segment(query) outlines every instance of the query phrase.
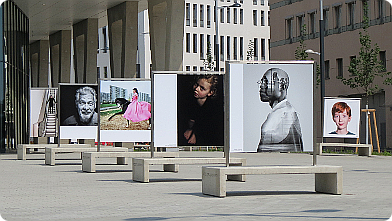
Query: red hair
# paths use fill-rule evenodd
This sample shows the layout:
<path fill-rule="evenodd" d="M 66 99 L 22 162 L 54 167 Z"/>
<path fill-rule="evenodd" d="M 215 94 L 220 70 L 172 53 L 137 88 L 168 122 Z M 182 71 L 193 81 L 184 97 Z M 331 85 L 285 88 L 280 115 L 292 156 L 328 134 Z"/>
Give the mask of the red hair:
<path fill-rule="evenodd" d="M 351 116 L 351 110 L 350 106 L 346 105 L 348 104 L 344 102 L 338 102 L 334 104 L 332 108 L 332 118 L 334 117 L 335 113 L 343 113 L 346 109 L 346 112 L 350 118 Z"/>

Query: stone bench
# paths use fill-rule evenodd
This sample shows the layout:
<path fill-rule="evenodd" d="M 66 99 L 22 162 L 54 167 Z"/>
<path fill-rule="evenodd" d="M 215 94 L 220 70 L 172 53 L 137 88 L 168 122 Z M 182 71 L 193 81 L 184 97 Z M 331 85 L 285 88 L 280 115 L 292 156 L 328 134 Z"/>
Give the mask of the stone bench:
<path fill-rule="evenodd" d="M 315 153 L 319 155 L 322 155 L 322 151 L 323 147 L 328 147 L 326 146 L 333 147 L 358 147 L 358 155 L 361 156 L 370 156 L 371 154 L 372 145 L 370 144 L 359 144 L 341 143 L 318 143 L 315 150 Z"/>
<path fill-rule="evenodd" d="M 144 182 L 149 182 L 149 171 L 150 165 L 163 165 L 164 171 L 169 172 L 178 172 L 178 165 L 183 164 L 226 164 L 226 158 L 142 158 L 133 158 L 133 167 L 132 171 L 133 181 Z M 246 158 L 230 158 L 230 165 L 237 166 L 242 166 L 246 165 Z M 245 176 L 240 175 L 238 176 L 231 177 L 232 179 L 241 181 L 245 181 Z"/>
<path fill-rule="evenodd" d="M 26 154 L 28 149 L 44 149 L 47 147 L 58 147 L 58 144 L 19 144 L 17 148 L 17 159 L 20 160 L 26 160 Z M 87 147 L 91 147 L 91 145 L 89 144 L 60 144 L 60 147 L 78 147 L 76 148 L 82 147 L 80 148 Z"/>
<path fill-rule="evenodd" d="M 336 194 L 342 194 L 343 184 L 343 170 L 341 166 L 258 166 L 254 167 L 202 167 L 202 193 L 208 195 L 220 197 L 226 197 L 226 179 L 233 180 L 229 177 L 232 175 L 245 175 L 258 174 L 262 175 L 267 174 L 315 174 L 315 191 L 318 192 Z"/>
<path fill-rule="evenodd" d="M 85 172 L 96 172 L 96 159 L 99 158 L 117 158 L 117 164 L 120 165 L 126 165 L 127 163 L 126 157 L 127 158 L 132 158 L 151 157 L 151 152 L 83 152 L 82 155 L 82 171 Z M 179 156 L 179 152 L 155 152 L 154 155 L 156 157 L 177 157 Z"/>
<path fill-rule="evenodd" d="M 55 159 L 56 153 L 73 153 L 92 152 L 97 151 L 97 147 L 46 147 L 45 150 L 45 164 L 48 165 L 55 165 Z M 127 152 L 129 148 L 102 147 L 101 146 L 100 151 L 122 152 Z"/>

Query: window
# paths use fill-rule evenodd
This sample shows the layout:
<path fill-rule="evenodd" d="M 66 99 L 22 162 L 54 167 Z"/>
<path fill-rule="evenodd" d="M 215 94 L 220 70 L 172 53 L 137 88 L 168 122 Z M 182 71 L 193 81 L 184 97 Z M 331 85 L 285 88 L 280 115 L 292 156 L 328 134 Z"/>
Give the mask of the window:
<path fill-rule="evenodd" d="M 220 36 L 220 61 L 224 61 L 224 36 Z"/>
<path fill-rule="evenodd" d="M 336 58 L 337 72 L 337 77 L 339 78 L 343 77 L 343 60 L 342 58 L 338 58 L 337 60 Z"/>
<path fill-rule="evenodd" d="M 387 65 L 386 55 L 386 51 L 380 51 L 379 54 L 379 58 L 383 67 L 384 70 L 381 71 L 386 71 Z"/>
<path fill-rule="evenodd" d="M 244 9 L 240 9 L 240 24 L 243 24 L 244 19 L 243 10 Z"/>
<path fill-rule="evenodd" d="M 261 39 L 261 60 L 265 60 L 265 39 Z"/>
<path fill-rule="evenodd" d="M 193 27 L 197 27 L 197 4 L 193 4 Z"/>
<path fill-rule="evenodd" d="M 329 9 L 324 9 L 323 12 L 324 25 L 325 29 L 324 32 L 325 30 L 325 34 L 326 36 L 328 32 L 329 22 Z"/>
<path fill-rule="evenodd" d="M 377 19 L 382 19 L 384 15 L 384 0 L 377 0 L 377 8 L 378 6 L 377 10 L 378 8 L 377 15 Z"/>
<path fill-rule="evenodd" d="M 270 11 L 268 11 L 268 26 L 270 26 Z"/>
<path fill-rule="evenodd" d="M 355 14 L 354 7 L 355 6 L 354 2 L 351 2 L 347 4 L 348 16 L 347 25 L 352 26 L 350 25 L 354 25 L 354 12 Z"/>
<path fill-rule="evenodd" d="M 257 5 L 257 0 L 253 0 L 253 5 Z"/>
<path fill-rule="evenodd" d="M 301 35 L 305 33 L 302 33 L 302 32 L 304 25 L 304 15 L 299 15 L 301 16 L 297 16 L 297 25 L 298 23 L 297 31 L 297 35 L 298 37 L 303 36 Z"/>
<path fill-rule="evenodd" d="M 190 33 L 186 33 L 186 52 L 189 53 L 190 53 Z"/>
<path fill-rule="evenodd" d="M 197 71 L 198 67 L 197 69 L 197 66 L 193 66 L 193 71 Z"/>
<path fill-rule="evenodd" d="M 205 56 L 204 55 L 204 34 L 200 34 L 200 59 L 203 60 Z"/>
<path fill-rule="evenodd" d="M 234 7 L 233 12 L 234 19 L 233 23 L 236 24 L 238 23 L 238 10 L 239 9 L 235 8 Z"/>
<path fill-rule="evenodd" d="M 107 31 L 106 26 L 102 28 L 103 38 L 104 42 L 102 43 L 104 44 L 103 47 L 103 53 L 107 53 L 108 49 L 107 51 L 108 47 L 107 35 Z"/>
<path fill-rule="evenodd" d="M 240 37 L 240 60 L 243 60 L 244 59 L 244 55 L 243 57 L 244 54 L 243 51 L 244 53 L 244 44 L 243 37 Z"/>
<path fill-rule="evenodd" d="M 230 60 L 231 59 L 230 52 L 230 46 L 231 48 L 230 40 L 230 36 L 227 36 L 227 43 L 226 41 L 227 49 L 227 59 L 225 60 Z"/>
<path fill-rule="evenodd" d="M 336 6 L 334 7 L 335 19 L 335 23 L 334 28 L 336 29 L 341 27 L 341 5 Z"/>
<path fill-rule="evenodd" d="M 190 71 L 190 66 L 186 66 L 186 71 Z"/>
<path fill-rule="evenodd" d="M 258 61 L 258 39 L 256 38 L 254 38 L 254 61 Z"/>
<path fill-rule="evenodd" d="M 233 58 L 234 60 L 238 60 L 237 52 L 238 48 L 237 43 L 237 37 L 234 37 L 233 42 Z"/>
<path fill-rule="evenodd" d="M 257 14 L 257 10 L 253 10 L 253 25 L 256 26 L 257 26 L 257 19 L 258 21 Z"/>
<path fill-rule="evenodd" d="M 106 66 L 104 66 L 104 78 L 108 78 L 108 67 Z"/>
<path fill-rule="evenodd" d="M 311 12 L 313 13 L 309 13 L 309 33 L 311 34 L 315 34 L 316 30 L 314 29 L 316 29 L 316 25 L 315 12 Z"/>
<path fill-rule="evenodd" d="M 264 26 L 264 13 L 263 9 L 260 13 L 260 25 L 263 26 Z"/>
<path fill-rule="evenodd" d="M 100 67 L 97 67 L 97 74 L 98 78 L 101 78 L 100 73 Z"/>
<path fill-rule="evenodd" d="M 260 4 L 263 5 L 264 5 L 264 0 L 260 0 Z"/>
<path fill-rule="evenodd" d="M 224 8 L 221 8 L 220 11 L 220 23 L 224 23 Z"/>
<path fill-rule="evenodd" d="M 193 34 L 193 53 L 197 53 L 197 34 Z"/>
<path fill-rule="evenodd" d="M 330 71 L 330 64 L 329 60 L 325 60 L 324 64 L 325 64 L 324 68 L 325 70 L 324 74 L 325 72 L 324 78 L 326 79 L 330 79 L 330 73 L 329 75 Z"/>
<path fill-rule="evenodd" d="M 231 16 L 230 15 L 230 9 L 228 6 L 227 11 L 227 23 L 230 23 Z"/>
<path fill-rule="evenodd" d="M 211 26 L 211 9 L 210 5 L 207 5 L 207 28 L 210 28 Z"/>
<path fill-rule="evenodd" d="M 204 27 L 204 5 L 200 5 L 200 27 Z"/>
<path fill-rule="evenodd" d="M 293 38 L 293 29 L 292 31 L 293 27 L 292 28 L 293 24 L 293 17 L 286 19 L 286 39 L 289 39 Z"/>
<path fill-rule="evenodd" d="M 186 3 L 186 26 L 190 26 L 190 3 Z"/>

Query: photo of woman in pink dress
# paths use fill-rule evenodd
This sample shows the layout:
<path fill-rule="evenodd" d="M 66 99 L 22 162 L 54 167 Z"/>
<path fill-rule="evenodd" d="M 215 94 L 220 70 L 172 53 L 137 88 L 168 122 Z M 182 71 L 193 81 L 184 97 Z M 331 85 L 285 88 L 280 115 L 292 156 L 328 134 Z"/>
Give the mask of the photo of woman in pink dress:
<path fill-rule="evenodd" d="M 131 103 L 128 105 L 127 109 L 124 114 L 123 117 L 130 121 L 134 122 L 138 122 L 146 120 L 149 120 L 151 116 L 151 104 L 147 102 L 144 101 L 138 102 L 138 90 L 137 88 L 133 88 L 133 92 L 132 99 Z M 128 128 L 129 126 L 129 121 L 127 126 Z"/>

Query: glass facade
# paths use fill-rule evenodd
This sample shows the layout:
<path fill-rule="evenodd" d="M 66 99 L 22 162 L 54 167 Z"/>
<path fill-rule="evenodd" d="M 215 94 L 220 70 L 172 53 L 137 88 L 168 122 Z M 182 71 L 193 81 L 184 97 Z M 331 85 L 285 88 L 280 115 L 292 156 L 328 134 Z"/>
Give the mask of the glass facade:
<path fill-rule="evenodd" d="M 29 143 L 29 107 L 28 101 L 29 91 L 29 21 L 26 15 L 11 1 L 5 1 L 1 6 L 0 13 L 0 17 L 2 25 L 0 25 L 0 33 L 3 40 L 0 44 L 0 58 L 1 62 L 0 75 L 1 79 L 0 90 L 1 117 L 0 121 L 1 127 L 1 141 L 0 152 L 5 152 L 16 148 L 18 144 Z"/>

